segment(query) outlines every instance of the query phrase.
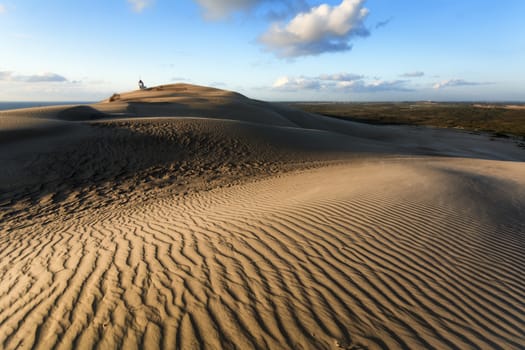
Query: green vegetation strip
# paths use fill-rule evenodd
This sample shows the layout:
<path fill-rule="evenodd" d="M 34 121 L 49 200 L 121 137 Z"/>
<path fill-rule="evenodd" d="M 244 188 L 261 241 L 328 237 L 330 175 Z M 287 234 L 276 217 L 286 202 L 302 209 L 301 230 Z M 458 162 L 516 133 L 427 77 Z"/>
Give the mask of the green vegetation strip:
<path fill-rule="evenodd" d="M 525 105 L 480 104 L 464 103 L 437 103 L 421 102 L 419 103 L 287 103 L 290 105 L 301 110 L 333 117 L 375 124 L 393 124 L 418 125 L 447 128 L 459 128 L 473 131 L 488 132 L 498 137 L 519 136 L 525 140 Z"/>

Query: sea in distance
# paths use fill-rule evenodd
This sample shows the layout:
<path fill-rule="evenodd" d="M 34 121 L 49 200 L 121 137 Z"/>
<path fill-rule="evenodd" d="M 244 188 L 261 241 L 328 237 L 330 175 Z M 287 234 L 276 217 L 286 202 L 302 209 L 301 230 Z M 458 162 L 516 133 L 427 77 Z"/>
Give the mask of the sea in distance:
<path fill-rule="evenodd" d="M 3 110 L 16 109 L 25 108 L 40 107 L 60 105 L 68 105 L 89 104 L 96 103 L 92 101 L 65 101 L 43 102 L 29 102 L 23 101 L 25 102 L 0 102 L 0 111 Z"/>

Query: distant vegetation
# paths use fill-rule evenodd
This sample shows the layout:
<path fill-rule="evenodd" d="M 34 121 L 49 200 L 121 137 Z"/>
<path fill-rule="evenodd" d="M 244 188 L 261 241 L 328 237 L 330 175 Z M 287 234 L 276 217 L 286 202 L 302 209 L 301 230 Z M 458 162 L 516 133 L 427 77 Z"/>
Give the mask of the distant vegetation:
<path fill-rule="evenodd" d="M 419 125 L 449 128 L 459 128 L 474 131 L 488 132 L 498 137 L 505 137 L 509 135 L 521 136 L 525 141 L 525 105 L 483 104 L 461 103 L 440 103 L 420 102 L 418 103 L 290 103 L 288 104 L 305 111 L 339 118 L 375 124 L 396 124 Z"/>

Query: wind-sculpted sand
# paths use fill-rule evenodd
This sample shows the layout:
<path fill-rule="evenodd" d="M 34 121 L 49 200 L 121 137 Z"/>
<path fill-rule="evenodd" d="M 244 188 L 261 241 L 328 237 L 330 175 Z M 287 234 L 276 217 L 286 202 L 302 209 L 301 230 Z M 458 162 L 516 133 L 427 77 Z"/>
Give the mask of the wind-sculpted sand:
<path fill-rule="evenodd" d="M 381 127 L 334 120 L 252 100 L 231 92 L 176 84 L 112 97 L 114 101 L 85 107 L 70 107 L 0 113 L 8 137 L 0 140 L 0 159 L 5 166 L 0 171 L 0 348 L 11 349 L 132 349 L 136 348 L 213 349 L 470 349 L 522 349 L 525 345 L 525 178 L 524 151 L 508 140 L 497 141 L 464 132 L 404 127 Z M 13 123 L 21 115 L 35 122 Z"/>

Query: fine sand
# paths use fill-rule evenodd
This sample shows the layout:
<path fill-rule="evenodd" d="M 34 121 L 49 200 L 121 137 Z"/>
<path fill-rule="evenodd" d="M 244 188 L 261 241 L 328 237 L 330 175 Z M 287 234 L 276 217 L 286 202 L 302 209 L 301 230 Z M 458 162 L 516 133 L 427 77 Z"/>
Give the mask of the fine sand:
<path fill-rule="evenodd" d="M 511 139 L 496 139 L 463 131 L 401 126 L 377 126 L 332 119 L 246 98 L 238 93 L 190 85 L 178 84 L 121 94 L 91 106 L 60 106 L 0 112 L 0 349 L 375 349 L 521 349 L 525 348 L 525 152 Z"/>

